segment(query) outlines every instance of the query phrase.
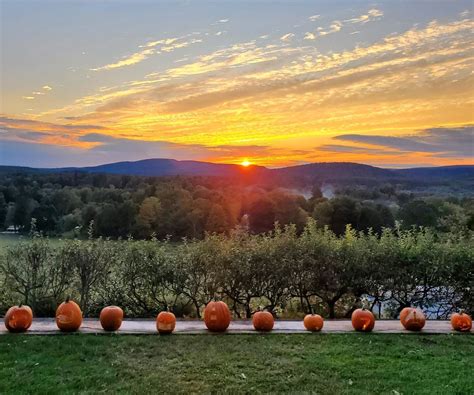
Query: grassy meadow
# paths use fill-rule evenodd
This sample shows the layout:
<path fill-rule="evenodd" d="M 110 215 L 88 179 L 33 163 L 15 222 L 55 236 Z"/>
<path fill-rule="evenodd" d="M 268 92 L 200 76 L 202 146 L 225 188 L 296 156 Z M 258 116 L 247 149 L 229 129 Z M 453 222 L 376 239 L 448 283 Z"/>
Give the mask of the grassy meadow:
<path fill-rule="evenodd" d="M 16 245 L 22 241 L 26 241 L 30 239 L 29 235 L 22 235 L 10 233 L 0 233 L 0 251 L 5 248 Z M 52 237 L 48 238 L 48 240 L 51 244 L 52 246 L 56 246 L 61 244 L 62 243 L 64 239 Z"/>
<path fill-rule="evenodd" d="M 176 336 L 90 335 L 41 336 L 4 335 L 0 337 L 0 393 L 49 393 L 53 387 L 57 393 L 157 393 L 220 393 L 224 392 L 251 393 L 276 393 L 287 392 L 330 394 L 466 394 L 473 393 L 472 368 L 474 361 L 474 337 L 470 335 L 423 335 L 415 336 L 382 334 L 296 335 L 271 335 L 226 335 L 216 336 L 188 335 Z"/>
<path fill-rule="evenodd" d="M 22 237 L 16 234 L 8 234 L 2 233 L 4 234 L 0 234 L 0 249 L 2 249 L 15 244 L 19 243 L 22 238 Z"/>

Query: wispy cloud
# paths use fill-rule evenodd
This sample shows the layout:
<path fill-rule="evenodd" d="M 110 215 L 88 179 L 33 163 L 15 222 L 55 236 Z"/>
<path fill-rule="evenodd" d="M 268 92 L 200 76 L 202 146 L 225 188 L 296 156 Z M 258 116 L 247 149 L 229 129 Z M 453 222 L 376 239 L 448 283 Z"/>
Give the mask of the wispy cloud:
<path fill-rule="evenodd" d="M 164 39 L 147 42 L 146 44 L 140 45 L 139 44 L 139 48 L 150 48 L 155 47 L 161 44 L 168 45 L 169 45 L 179 40 L 179 38 L 166 38 L 168 39 Z"/>
<path fill-rule="evenodd" d="M 346 20 L 343 22 L 346 22 L 354 24 L 365 24 L 371 21 L 380 19 L 383 15 L 384 15 L 382 11 L 377 9 L 371 9 L 366 13 L 368 14 L 363 14 L 357 17 Z"/>
<path fill-rule="evenodd" d="M 254 162 L 263 164 L 284 165 L 329 160 L 358 160 L 376 164 L 391 163 L 391 166 L 399 167 L 408 160 L 430 164 L 434 158 L 449 159 L 472 161 L 474 130 L 472 125 L 455 128 L 432 128 L 395 137 L 380 135 L 365 135 L 349 134 L 336 136 L 332 139 L 345 145 L 329 143 L 306 149 L 296 149 L 250 144 L 234 145 L 230 144 L 216 145 L 177 143 L 161 140 L 145 140 L 112 135 L 110 130 L 105 135 L 99 126 L 83 124 L 82 128 L 72 125 L 62 125 L 1 117 L 0 126 L 7 125 L 0 134 L 0 150 L 6 151 L 1 156 L 1 164 L 9 164 L 37 166 L 67 166 L 102 163 L 123 160 L 135 160 L 147 158 L 166 157 L 178 159 L 190 159 L 211 161 L 225 163 L 238 163 L 242 157 L 250 157 Z M 405 162 L 397 163 L 399 158 L 404 158 Z M 352 143 L 357 145 L 346 145 Z"/>
<path fill-rule="evenodd" d="M 141 140 L 162 140 L 178 144 L 216 146 L 247 144 L 266 145 L 293 139 L 305 140 L 304 146 L 338 135 L 347 134 L 374 135 L 380 128 L 404 137 L 407 131 L 420 130 L 432 125 L 456 125 L 472 123 L 472 88 L 474 81 L 472 69 L 474 45 L 471 38 L 474 21 L 464 19 L 447 23 L 434 21 L 423 26 L 417 26 L 397 34 L 390 34 L 373 43 L 338 52 L 321 53 L 316 46 L 303 46 L 294 39 L 290 45 L 277 39 L 272 41 L 254 40 L 235 44 L 195 57 L 189 56 L 167 69 L 149 74 L 141 80 L 130 81 L 81 98 L 69 107 L 43 116 L 69 116 L 70 123 L 105 125 L 120 132 L 124 137 L 140 136 Z M 267 156 L 270 162 L 290 163 L 297 157 L 301 160 L 362 160 L 363 155 L 378 155 L 379 164 L 396 148 L 365 146 L 373 151 L 349 150 L 349 141 L 337 140 L 339 144 L 329 141 L 316 153 Z M 408 155 L 413 162 L 420 153 L 412 151 Z M 435 161 L 434 156 L 424 153 L 426 161 Z"/>
<path fill-rule="evenodd" d="M 371 155 L 388 156 L 399 156 L 401 151 L 393 150 L 388 150 L 380 148 L 379 149 L 366 147 L 353 146 L 333 144 L 325 144 L 314 148 L 318 151 L 325 151 L 331 153 L 342 153 L 359 154 L 367 156 Z"/>
<path fill-rule="evenodd" d="M 211 23 L 211 26 L 214 26 L 227 23 L 231 20 L 227 18 L 222 18 L 224 19 L 221 19 L 213 23 Z"/>
<path fill-rule="evenodd" d="M 284 42 L 290 42 L 291 40 L 295 35 L 294 33 L 288 33 L 280 37 L 280 40 Z"/>
<path fill-rule="evenodd" d="M 278 149 L 263 145 L 218 145 L 214 146 L 202 144 L 182 144 L 158 140 L 153 141 L 120 137 L 96 132 L 90 133 L 84 128 L 85 134 L 77 135 L 77 128 L 67 125 L 42 124 L 37 122 L 18 119 L 0 118 L 0 122 L 12 124 L 18 128 L 7 127 L 0 135 L 0 164 L 48 167 L 79 166 L 127 160 L 136 160 L 150 158 L 160 158 L 189 159 L 228 163 L 240 162 L 241 158 L 247 157 L 258 158 L 270 158 L 287 157 L 292 155 L 309 153 L 309 151 Z M 57 132 L 62 131 L 63 139 L 52 140 L 51 129 Z M 37 131 L 19 128 L 20 126 L 34 128 L 39 127 L 49 129 L 48 132 Z M 94 126 L 90 124 L 89 129 L 93 130 Z"/>
<path fill-rule="evenodd" d="M 344 24 L 340 21 L 336 20 L 330 24 L 328 28 L 318 27 L 315 32 L 306 32 L 304 38 L 306 40 L 314 40 L 318 37 L 321 37 L 326 36 L 330 34 L 339 32 L 342 28 Z"/>
<path fill-rule="evenodd" d="M 351 134 L 336 136 L 336 140 L 358 143 L 374 146 L 397 150 L 398 154 L 409 152 L 427 153 L 439 157 L 462 157 L 473 158 L 474 154 L 474 125 L 467 125 L 463 127 L 453 128 L 433 128 L 421 131 L 415 134 L 409 134 L 397 137 L 382 135 L 365 135 Z M 366 149 L 359 147 L 347 147 L 348 150 L 361 150 Z"/>
<path fill-rule="evenodd" d="M 336 20 L 328 27 L 330 28 L 326 30 L 318 28 L 318 35 L 320 36 L 324 36 L 333 33 L 339 32 L 342 28 L 343 25 L 342 22 Z"/>
<path fill-rule="evenodd" d="M 318 15 L 313 15 L 308 18 L 308 20 L 312 21 L 316 21 L 316 20 L 320 19 L 321 15 L 317 14 Z"/>
<path fill-rule="evenodd" d="M 370 9 L 367 13 L 353 18 L 347 19 L 343 21 L 336 20 L 331 23 L 328 28 L 319 27 L 313 32 L 306 32 L 304 38 L 306 40 L 314 40 L 319 37 L 323 37 L 341 31 L 343 27 L 347 24 L 365 24 L 372 21 L 378 20 L 384 15 L 382 11 L 377 9 Z M 355 32 L 350 34 L 356 34 Z"/>
<path fill-rule="evenodd" d="M 202 40 L 193 38 L 189 39 L 185 35 L 185 37 L 170 38 L 153 41 L 151 41 L 139 46 L 141 50 L 127 56 L 116 62 L 90 69 L 92 71 L 96 71 L 111 70 L 134 65 L 139 63 L 147 59 L 151 56 L 156 54 L 173 52 L 178 49 L 185 48 L 193 44 L 202 42 Z"/>
<path fill-rule="evenodd" d="M 171 52 L 177 49 L 185 48 L 193 44 L 200 43 L 204 40 L 200 39 L 190 39 L 192 40 L 181 42 L 175 43 L 169 44 L 171 45 L 161 47 L 161 51 L 164 52 Z"/>
<path fill-rule="evenodd" d="M 112 69 L 121 68 L 126 66 L 130 66 L 141 62 L 156 52 L 154 49 L 144 49 L 129 56 L 117 62 L 108 64 L 106 65 L 91 69 L 91 71 L 112 70 Z"/>
<path fill-rule="evenodd" d="M 50 86 L 46 85 L 44 85 L 41 89 L 44 91 L 34 91 L 29 95 L 22 96 L 22 99 L 27 100 L 36 100 L 34 99 L 38 96 L 43 96 L 47 93 L 53 89 Z"/>
<path fill-rule="evenodd" d="M 65 146 L 76 146 L 78 141 L 77 138 L 87 133 L 96 132 L 103 132 L 108 128 L 98 125 L 91 125 L 85 124 L 81 125 L 50 123 L 52 122 L 44 122 L 27 119 L 15 118 L 4 116 L 0 116 L 0 138 L 2 144 L 6 141 L 34 141 L 52 144 L 57 144 Z"/>

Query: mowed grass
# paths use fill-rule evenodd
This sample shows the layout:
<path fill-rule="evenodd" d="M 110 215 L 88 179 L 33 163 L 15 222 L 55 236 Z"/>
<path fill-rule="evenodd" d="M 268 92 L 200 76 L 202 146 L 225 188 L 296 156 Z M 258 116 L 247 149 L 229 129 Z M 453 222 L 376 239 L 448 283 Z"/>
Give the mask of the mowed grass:
<path fill-rule="evenodd" d="M 274 393 L 365 394 L 473 394 L 474 335 L 462 335 L 326 334 L 290 335 L 271 334 L 267 335 L 173 335 L 169 336 L 99 335 L 74 335 L 54 336 L 0 335 L 0 393 L 94 393 L 98 392 L 147 393 Z"/>

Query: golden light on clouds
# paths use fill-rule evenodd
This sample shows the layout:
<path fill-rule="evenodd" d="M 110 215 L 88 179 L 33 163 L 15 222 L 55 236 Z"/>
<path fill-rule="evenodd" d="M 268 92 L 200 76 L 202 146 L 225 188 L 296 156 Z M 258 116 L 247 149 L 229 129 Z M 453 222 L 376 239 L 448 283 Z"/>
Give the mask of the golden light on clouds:
<path fill-rule="evenodd" d="M 336 49 L 324 50 L 326 43 L 339 37 L 352 37 L 356 26 L 358 33 L 370 30 L 388 16 L 383 9 L 367 7 L 365 11 L 347 17 L 329 18 L 319 14 L 306 14 L 300 29 L 283 29 L 277 34 L 256 35 L 254 39 L 210 46 L 209 39 L 220 40 L 222 35 L 212 31 L 191 33 L 159 39 L 145 38 L 132 50 L 87 69 L 91 81 L 102 78 L 108 82 L 73 99 L 31 111 L 32 104 L 45 103 L 61 91 L 60 84 L 38 85 L 25 93 L 4 119 L 8 139 L 85 149 L 122 149 L 121 142 L 133 144 L 150 143 L 150 147 L 157 147 L 156 155 L 177 155 L 218 162 L 277 166 L 322 161 L 349 161 L 398 166 L 418 164 L 426 165 L 468 163 L 473 159 L 460 147 L 442 149 L 437 132 L 425 132 L 438 128 L 453 130 L 452 138 L 465 138 L 466 133 L 472 133 L 474 98 L 474 42 L 472 38 L 474 22 L 465 14 L 449 21 L 432 20 L 423 24 L 415 24 L 407 29 L 352 42 L 348 46 L 335 45 Z M 403 145 L 401 140 L 377 140 L 339 139 L 344 135 L 425 139 L 414 151 Z M 155 62 L 157 68 L 139 73 L 134 69 Z M 92 134 L 101 135 L 92 143 L 87 136 Z M 26 120 L 23 115 L 28 107 L 31 114 Z M 215 24 L 232 23 L 226 18 Z M 25 128 L 36 135 L 24 135 Z M 151 150 L 143 154 L 153 156 L 155 151 Z M 173 62 L 165 59 L 170 56 L 176 56 Z M 244 156 L 251 155 L 252 163 Z"/>

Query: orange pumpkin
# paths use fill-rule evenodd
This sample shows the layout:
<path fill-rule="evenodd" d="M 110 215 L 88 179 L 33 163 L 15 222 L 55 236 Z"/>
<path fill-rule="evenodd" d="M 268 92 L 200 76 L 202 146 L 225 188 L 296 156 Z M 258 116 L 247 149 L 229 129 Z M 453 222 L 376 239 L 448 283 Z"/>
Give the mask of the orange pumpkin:
<path fill-rule="evenodd" d="M 174 331 L 176 324 L 176 319 L 175 315 L 171 312 L 165 311 L 163 311 L 158 314 L 156 321 L 156 325 L 157 329 L 160 334 L 170 334 Z"/>
<path fill-rule="evenodd" d="M 368 332 L 372 331 L 375 325 L 375 318 L 372 312 L 366 309 L 356 309 L 352 314 L 351 320 L 353 328 L 357 331 Z"/>
<path fill-rule="evenodd" d="M 424 313 L 420 309 L 409 307 L 404 308 L 400 314 L 400 321 L 405 328 L 406 329 L 412 331 L 420 331 L 424 327 L 426 319 Z"/>
<path fill-rule="evenodd" d="M 19 304 L 19 306 L 14 306 L 10 307 L 5 316 L 4 320 L 5 326 L 9 332 L 17 333 L 26 331 L 31 326 L 33 318 L 33 314 L 31 308 L 28 306 Z"/>
<path fill-rule="evenodd" d="M 458 313 L 454 313 L 451 317 L 451 324 L 453 329 L 457 331 L 464 332 L 469 332 L 472 328 L 472 318 L 467 314 L 462 311 Z"/>
<path fill-rule="evenodd" d="M 221 332 L 225 331 L 228 327 L 231 320 L 231 316 L 230 311 L 226 303 L 219 301 L 210 301 L 204 311 L 204 318 L 205 324 L 208 329 L 213 332 Z"/>
<path fill-rule="evenodd" d="M 68 332 L 73 332 L 77 330 L 81 326 L 82 322 L 82 312 L 79 306 L 76 302 L 72 301 L 67 298 L 65 302 L 61 303 L 58 307 L 56 311 L 56 323 L 58 327 L 61 331 Z"/>
<path fill-rule="evenodd" d="M 309 314 L 304 317 L 304 321 L 303 322 L 306 329 L 306 330 L 311 331 L 319 331 L 323 328 L 324 322 L 323 318 L 320 315 L 316 314 Z"/>
<path fill-rule="evenodd" d="M 406 319 L 407 315 L 414 309 L 411 307 L 406 307 L 402 309 L 400 313 L 400 321 L 402 322 Z"/>
<path fill-rule="evenodd" d="M 121 326 L 123 320 L 124 314 L 123 310 L 117 306 L 107 306 L 101 310 L 100 317 L 99 317 L 102 328 L 106 331 L 114 331 L 118 330 Z"/>
<path fill-rule="evenodd" d="M 272 330 L 274 325 L 274 320 L 273 316 L 270 312 L 266 311 L 259 311 L 254 314 L 252 320 L 253 325 L 255 329 L 255 330 L 260 331 L 268 332 Z"/>

